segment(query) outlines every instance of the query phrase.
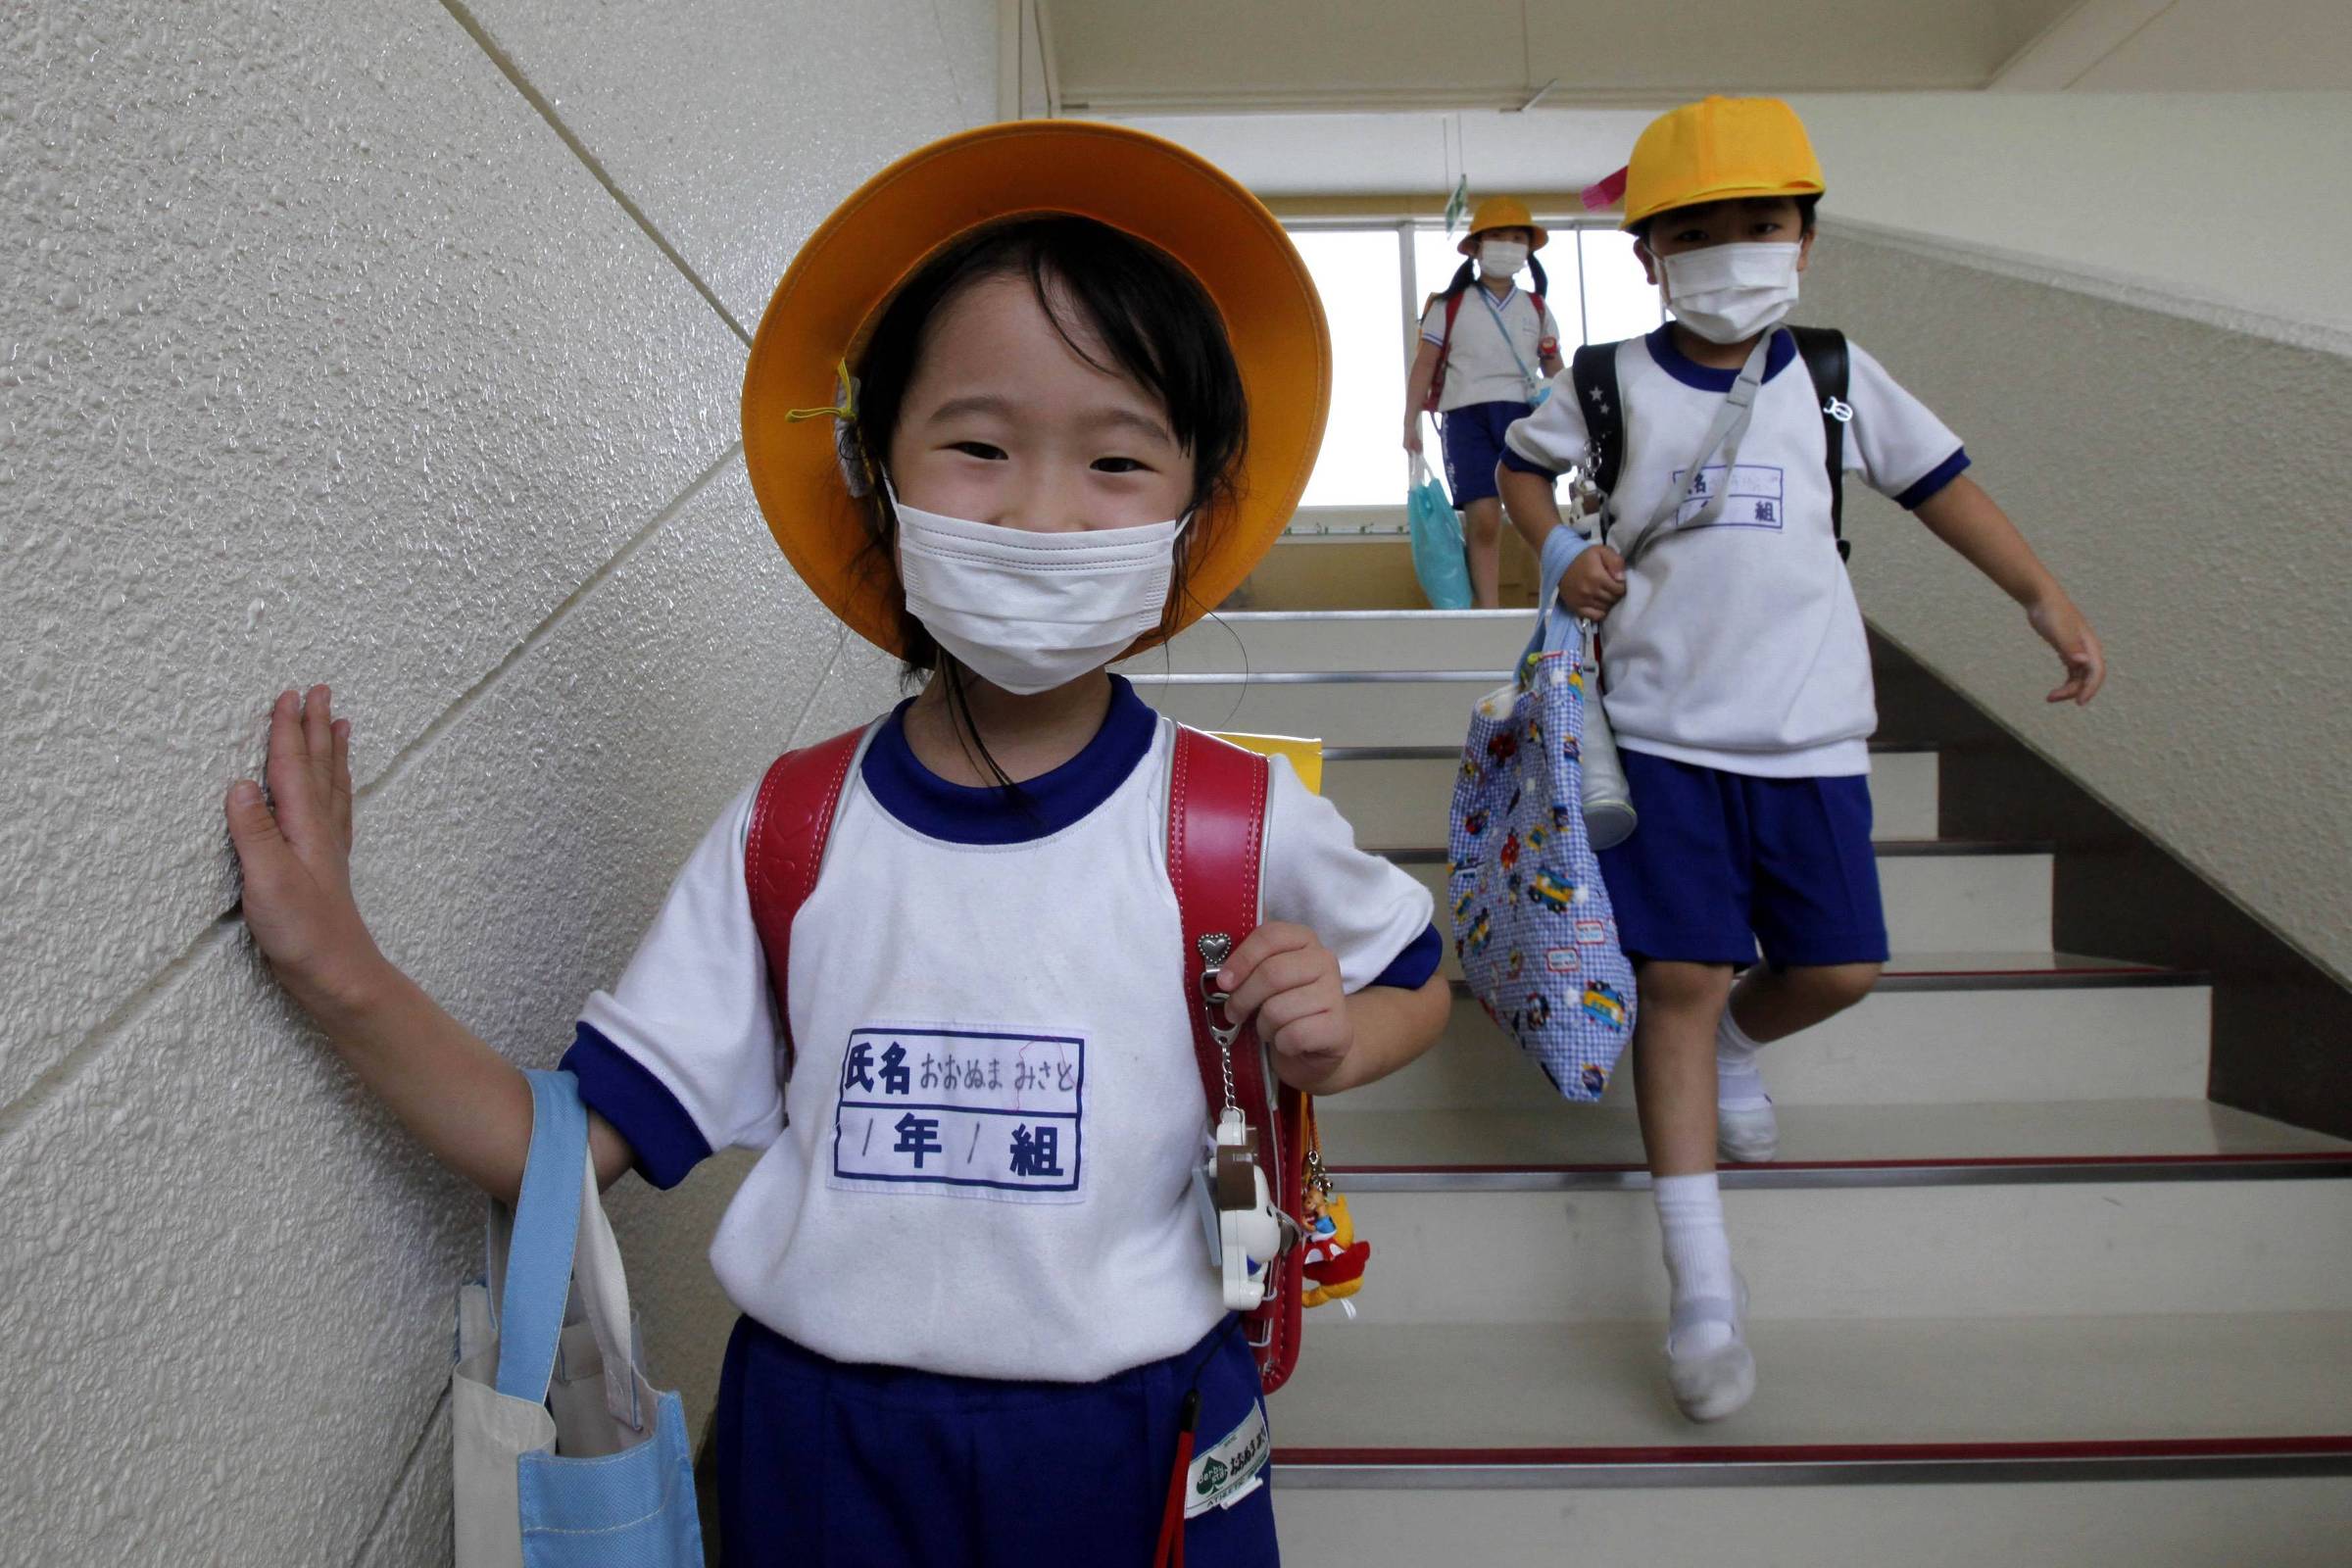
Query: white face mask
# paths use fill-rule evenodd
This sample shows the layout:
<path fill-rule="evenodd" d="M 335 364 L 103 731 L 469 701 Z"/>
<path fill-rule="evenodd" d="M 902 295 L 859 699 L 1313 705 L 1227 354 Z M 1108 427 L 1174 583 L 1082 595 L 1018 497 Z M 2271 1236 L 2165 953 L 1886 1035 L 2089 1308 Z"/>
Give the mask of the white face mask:
<path fill-rule="evenodd" d="M 1799 243 L 1737 243 L 1659 258 L 1665 302 L 1681 322 L 1710 342 L 1732 344 L 1758 334 L 1780 321 L 1798 299 Z"/>
<path fill-rule="evenodd" d="M 1524 242 L 1492 239 L 1482 241 L 1477 252 L 1481 271 L 1488 277 L 1504 278 L 1513 277 L 1526 262 L 1530 247 Z"/>
<path fill-rule="evenodd" d="M 900 571 L 908 609 L 945 649 L 980 676 L 1007 692 L 1028 695 L 1059 687 L 1111 662 L 1136 638 L 1159 625 L 1172 581 L 1175 547 L 1188 518 L 1129 527 L 1044 533 L 952 517 L 906 506 L 883 478 L 898 519 Z"/>

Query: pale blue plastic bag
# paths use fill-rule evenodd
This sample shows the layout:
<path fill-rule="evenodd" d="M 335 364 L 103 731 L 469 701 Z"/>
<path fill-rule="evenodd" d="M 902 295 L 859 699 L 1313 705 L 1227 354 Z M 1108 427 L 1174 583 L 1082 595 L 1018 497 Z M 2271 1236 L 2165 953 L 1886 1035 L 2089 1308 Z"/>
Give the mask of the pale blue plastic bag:
<path fill-rule="evenodd" d="M 1587 694 L 1578 625 L 1557 601 L 1558 568 L 1543 584 L 1541 623 L 1517 666 L 1517 679 L 1479 700 L 1466 740 L 1450 811 L 1448 892 L 1465 983 L 1496 1023 L 1536 1059 L 1563 1097 L 1580 1102 L 1598 1101 L 1634 1028 L 1637 1003 L 1632 966 L 1622 951 L 1610 899 L 1587 831 L 1582 801 L 1581 755 Z"/>
<path fill-rule="evenodd" d="M 1431 608 L 1438 610 L 1470 609 L 1473 599 L 1460 519 L 1445 490 L 1429 472 L 1425 460 L 1416 452 L 1412 461 L 1413 483 L 1408 493 L 1408 515 L 1414 570 Z"/>

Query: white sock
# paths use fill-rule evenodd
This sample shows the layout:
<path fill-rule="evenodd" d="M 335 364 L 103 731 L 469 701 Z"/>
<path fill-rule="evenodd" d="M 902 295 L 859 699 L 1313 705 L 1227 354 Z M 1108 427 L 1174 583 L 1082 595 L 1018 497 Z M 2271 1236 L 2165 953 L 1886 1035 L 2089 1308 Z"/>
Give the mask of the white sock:
<path fill-rule="evenodd" d="M 1699 1298 L 1735 1298 L 1738 1289 L 1725 1227 L 1716 1173 L 1656 1177 L 1652 1186 L 1661 1224 L 1664 1255 L 1675 1305 Z M 1731 1327 L 1718 1322 L 1702 1322 L 1683 1331 L 1670 1348 L 1681 1353 L 1703 1353 L 1731 1343 Z"/>
<path fill-rule="evenodd" d="M 1729 1109 L 1760 1109 L 1769 1103 L 1756 1063 L 1756 1054 L 1763 1048 L 1740 1029 L 1727 1004 L 1719 1020 L 1716 1033 L 1716 1047 L 1719 1107 Z"/>

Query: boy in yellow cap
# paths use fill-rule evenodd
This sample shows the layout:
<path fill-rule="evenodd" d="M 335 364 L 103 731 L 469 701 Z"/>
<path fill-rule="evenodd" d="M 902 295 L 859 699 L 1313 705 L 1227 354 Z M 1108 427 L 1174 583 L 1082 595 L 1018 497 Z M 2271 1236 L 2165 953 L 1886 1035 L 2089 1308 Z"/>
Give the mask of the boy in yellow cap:
<path fill-rule="evenodd" d="M 1446 288 L 1427 302 L 1420 323 L 1421 345 L 1408 374 L 1403 445 L 1414 454 L 1423 451 L 1422 414 L 1440 414 L 1448 488 L 1455 508 L 1461 511 L 1475 606 L 1497 608 L 1501 513 L 1494 477 L 1504 432 L 1543 399 L 1544 384 L 1561 368 L 1557 323 L 1545 304 L 1546 278 L 1536 255 L 1549 238 L 1523 201 L 1508 196 L 1482 200 L 1457 250 L 1467 258 Z M 1515 279 L 1523 268 L 1533 272 L 1534 292 L 1520 291 Z"/>
<path fill-rule="evenodd" d="M 1962 443 L 1870 356 L 1833 331 L 1783 326 L 1814 241 L 1823 174 L 1797 116 L 1779 100 L 1712 98 L 1669 112 L 1642 132 L 1628 169 L 1586 195 L 1596 207 L 1623 196 L 1627 228 L 1673 319 L 1646 337 L 1578 351 L 1573 395 L 1554 397 L 1507 431 L 1499 492 L 1567 609 L 1601 625 L 1603 695 L 1641 825 L 1599 859 L 1640 986 L 1636 1081 L 1673 1293 L 1667 1366 L 1676 1400 L 1692 1420 L 1721 1419 L 1752 1396 L 1756 1367 L 1744 1340 L 1746 1289 L 1732 1265 L 1715 1174 L 1716 1154 L 1749 1163 L 1778 1155 L 1777 1123 L 1755 1068 L 1755 1050 L 1849 1008 L 1869 993 L 1888 953 L 1871 841 L 1868 742 L 1877 718 L 1865 629 L 1841 560 L 1840 488 L 1849 470 L 1907 509 L 2014 598 L 2068 668 L 2049 701 L 2088 703 L 2103 679 L 2103 654 L 2086 620 L 1999 508 L 1966 475 Z M 1573 467 L 1608 495 L 1592 538 L 1563 526 L 1551 481 Z"/>

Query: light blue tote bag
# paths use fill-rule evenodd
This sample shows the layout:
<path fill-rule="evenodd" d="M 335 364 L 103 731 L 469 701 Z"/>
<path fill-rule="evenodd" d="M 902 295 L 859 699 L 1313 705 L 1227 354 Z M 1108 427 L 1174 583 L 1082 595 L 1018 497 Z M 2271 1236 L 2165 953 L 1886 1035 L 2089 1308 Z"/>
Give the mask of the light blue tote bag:
<path fill-rule="evenodd" d="M 1515 681 L 1479 699 L 1468 733 L 1450 809 L 1448 888 L 1457 948 L 1466 983 L 1497 1024 L 1539 1062 L 1555 1087 L 1570 1101 L 1596 1102 L 1629 1039 L 1636 1017 L 1635 986 L 1586 822 L 1582 761 L 1588 695 L 1579 624 L 1556 601 L 1565 554 L 1547 550 L 1539 627 L 1517 666 Z"/>
<path fill-rule="evenodd" d="M 530 1072 L 535 1115 L 527 1166 L 514 1213 L 492 1204 L 487 1276 L 461 1289 L 452 1400 L 455 1568 L 702 1568 L 704 1561 L 690 1455 L 679 1396 L 654 1389 L 641 1370 L 643 1356 L 616 1244 L 604 1212 L 588 1152 L 586 1112 L 569 1073 Z"/>
<path fill-rule="evenodd" d="M 1468 572 L 1465 542 L 1460 519 L 1442 486 L 1430 475 L 1425 460 L 1417 452 L 1412 459 L 1413 481 L 1408 493 L 1408 518 L 1412 559 L 1417 579 L 1432 609 L 1460 610 L 1472 607 L 1473 591 Z"/>

